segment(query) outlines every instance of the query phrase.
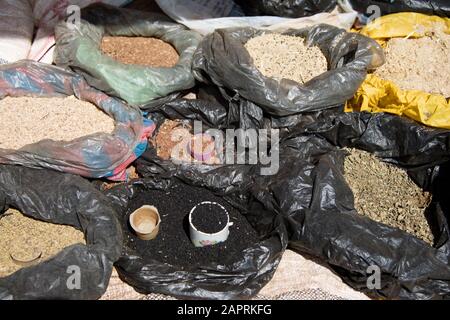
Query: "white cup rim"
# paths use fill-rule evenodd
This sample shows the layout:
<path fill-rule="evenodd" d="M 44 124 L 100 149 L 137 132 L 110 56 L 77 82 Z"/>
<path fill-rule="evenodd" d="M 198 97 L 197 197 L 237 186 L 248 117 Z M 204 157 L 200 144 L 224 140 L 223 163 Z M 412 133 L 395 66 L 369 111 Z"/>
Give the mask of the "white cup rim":
<path fill-rule="evenodd" d="M 140 207 L 132 212 L 129 216 L 129 222 L 133 230 L 138 233 L 143 235 L 147 235 L 150 234 L 160 225 L 161 221 L 160 215 L 158 210 L 155 206 L 151 205 L 144 205 Z M 147 209 L 152 210 L 157 214 L 158 220 L 154 228 L 149 232 L 144 232 L 135 226 L 133 218 L 137 211 L 141 210 L 142 209 Z"/>
<path fill-rule="evenodd" d="M 189 223 L 190 227 L 200 234 L 209 236 L 213 235 L 217 235 L 221 233 L 227 228 L 233 224 L 230 224 L 230 217 L 228 212 L 225 207 L 220 204 L 216 202 L 208 201 L 203 201 L 194 206 L 191 210 L 189 214 Z M 210 204 L 215 205 L 221 208 L 225 213 L 227 217 L 227 222 L 225 226 L 219 231 L 214 233 L 208 233 L 201 231 L 196 228 L 192 222 L 192 214 L 197 208 L 198 207 L 206 204 Z"/>

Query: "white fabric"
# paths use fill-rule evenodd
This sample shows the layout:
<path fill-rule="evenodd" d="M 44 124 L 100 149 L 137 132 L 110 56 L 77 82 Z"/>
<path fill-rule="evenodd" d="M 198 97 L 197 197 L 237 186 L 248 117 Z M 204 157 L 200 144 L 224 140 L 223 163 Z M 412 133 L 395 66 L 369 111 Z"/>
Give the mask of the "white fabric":
<path fill-rule="evenodd" d="M 296 28 L 305 27 L 320 23 L 326 23 L 349 30 L 350 29 L 358 14 L 350 8 L 344 5 L 345 11 L 340 7 L 331 13 L 320 13 L 310 17 L 298 18 L 296 19 L 271 16 L 253 16 L 249 17 L 241 16 L 229 16 L 238 11 L 236 6 L 232 0 L 156 0 L 157 3 L 164 12 L 173 19 L 178 22 L 185 25 L 189 28 L 195 30 L 204 35 L 212 32 L 216 29 L 234 27 L 243 27 L 266 28 L 276 31 L 281 32 L 291 28 Z"/>
<path fill-rule="evenodd" d="M 0 0 L 0 64 L 10 63 L 27 58 L 31 45 L 33 34 L 33 25 L 32 10 L 28 0 Z"/>

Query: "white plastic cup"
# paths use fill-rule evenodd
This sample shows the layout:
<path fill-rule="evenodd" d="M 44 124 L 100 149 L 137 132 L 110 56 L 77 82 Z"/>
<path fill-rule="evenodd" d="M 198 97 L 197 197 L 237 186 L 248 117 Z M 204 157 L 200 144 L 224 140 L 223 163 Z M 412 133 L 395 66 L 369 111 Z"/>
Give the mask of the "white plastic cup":
<path fill-rule="evenodd" d="M 159 213 L 156 207 L 148 205 L 144 205 L 132 213 L 129 218 L 130 225 L 138 237 L 143 240 L 152 240 L 156 237 L 159 232 L 159 228 L 161 221 Z"/>
<path fill-rule="evenodd" d="M 225 207 L 215 202 L 205 201 L 198 204 L 192 208 L 189 214 L 189 225 L 190 237 L 191 241 L 195 247 L 203 247 L 217 244 L 226 241 L 229 235 L 229 227 L 233 225 L 233 222 L 230 222 L 229 214 Z M 192 222 L 192 214 L 199 206 L 207 204 L 217 206 L 217 209 L 225 213 L 227 217 L 227 222 L 222 230 L 215 233 L 207 233 L 200 231 L 196 229 Z"/>

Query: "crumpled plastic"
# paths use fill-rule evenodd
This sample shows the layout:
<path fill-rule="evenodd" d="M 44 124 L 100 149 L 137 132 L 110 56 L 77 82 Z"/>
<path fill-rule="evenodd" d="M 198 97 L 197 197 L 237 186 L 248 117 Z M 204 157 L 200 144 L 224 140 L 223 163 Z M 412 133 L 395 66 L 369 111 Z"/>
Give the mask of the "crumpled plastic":
<path fill-rule="evenodd" d="M 407 117 L 424 124 L 433 127 L 450 129 L 450 100 L 441 95 L 435 94 L 431 94 L 418 90 L 402 90 L 392 82 L 380 78 L 374 75 L 368 75 L 366 79 L 356 93 L 354 97 L 347 102 L 345 112 L 362 111 L 377 113 L 378 112 L 384 112 Z"/>
<path fill-rule="evenodd" d="M 449 97 L 445 97 L 437 94 L 431 94 L 418 90 L 402 90 L 391 81 L 385 80 L 373 75 L 368 75 L 365 81 L 357 91 L 354 97 L 347 102 L 345 111 L 349 112 L 356 111 L 379 112 L 385 112 L 408 117 L 423 124 L 434 127 L 450 129 L 450 102 Z M 385 16 L 375 20 L 360 31 L 361 33 L 375 39 L 383 44 L 390 38 L 399 37 L 422 37 L 435 30 L 438 29 L 450 34 L 450 19 L 415 13 L 398 13 Z"/>
<path fill-rule="evenodd" d="M 183 269 L 179 267 L 155 260 L 141 257 L 131 248 L 125 246 L 121 258 L 114 264 L 121 279 L 131 285 L 138 291 L 144 293 L 162 293 L 180 298 L 201 299 L 246 299 L 256 295 L 259 291 L 272 277 L 279 263 L 287 243 L 286 231 L 280 217 L 255 201 L 243 189 L 232 192 L 228 190 L 217 188 L 216 192 L 227 199 L 241 211 L 257 231 L 260 237 L 260 241 L 245 249 L 244 257 L 231 265 L 220 265 L 213 263 L 203 266 L 192 265 Z M 127 219 L 127 209 L 132 201 L 135 194 L 140 191 L 152 189 L 165 190 L 175 178 L 147 179 L 135 181 L 126 185 L 121 185 L 107 191 L 106 194 L 118 213 L 120 219 Z M 203 178 L 201 172 L 191 176 L 192 181 L 201 181 Z"/>
<path fill-rule="evenodd" d="M 379 14 L 386 15 L 401 12 L 414 12 L 445 17 L 450 17 L 450 5 L 448 0 L 388 0 L 390 1 L 382 0 L 349 0 L 353 8 L 358 11 L 367 15 L 371 15 L 375 12 L 368 9 L 372 6 L 376 6 L 380 10 Z"/>
<path fill-rule="evenodd" d="M 81 76 L 54 66 L 25 60 L 12 64 L 0 66 L 0 100 L 6 96 L 15 97 L 27 96 L 42 97 L 61 97 L 73 95 L 81 100 L 93 103 L 115 120 L 115 129 L 111 134 L 99 133 L 66 142 L 62 141 L 44 140 L 25 146 L 18 150 L 0 149 L 0 163 L 21 165 L 32 168 L 47 168 L 59 171 L 71 173 L 91 178 L 100 178 L 105 177 L 111 180 L 125 180 L 127 167 L 147 149 L 147 140 L 156 127 L 152 121 L 144 119 L 140 110 L 126 105 L 117 99 L 108 96 L 102 92 L 90 87 Z"/>
<path fill-rule="evenodd" d="M 278 16 L 244 16 L 241 8 L 232 0 L 208 0 L 200 2 L 196 0 L 155 0 L 160 8 L 170 17 L 174 20 L 203 35 L 207 35 L 217 29 L 237 27 L 251 27 L 259 29 L 266 29 L 281 32 L 291 29 L 297 29 L 303 27 L 321 23 L 326 23 L 349 30 L 353 25 L 358 13 L 350 8 L 345 8 L 345 10 L 334 10 L 331 12 L 323 12 L 315 14 L 311 16 L 299 18 L 286 18 Z"/>
<path fill-rule="evenodd" d="M 2 215 L 9 207 L 16 208 L 24 214 L 32 218 L 57 224 L 69 225 L 84 232 L 87 245 L 77 244 L 65 248 L 55 256 L 34 266 L 25 267 L 10 275 L 0 279 L 0 300 L 61 299 L 98 299 L 106 291 L 112 271 L 113 264 L 120 256 L 122 245 L 122 233 L 113 209 L 109 204 L 109 200 L 100 192 L 95 189 L 92 184 L 80 177 L 48 170 L 39 170 L 10 165 L 0 165 L 0 220 Z M 79 282 L 74 279 L 79 276 Z"/>
<path fill-rule="evenodd" d="M 324 73 L 302 85 L 294 81 L 287 79 L 277 80 L 263 76 L 254 65 L 252 59 L 244 46 L 249 39 L 268 32 L 249 28 L 218 30 L 204 38 L 194 56 L 193 69 L 195 75 L 198 80 L 218 88 L 223 98 L 230 104 L 238 104 L 240 112 L 245 113 L 249 103 L 256 105 L 259 113 L 267 113 L 274 116 L 284 116 L 304 112 L 316 111 L 334 107 L 342 104 L 353 96 L 364 80 L 368 69 L 376 68 L 384 63 L 384 54 L 382 48 L 373 40 L 355 33 L 349 33 L 342 29 L 323 24 L 314 27 L 288 31 L 285 34 L 306 38 L 306 42 L 311 45 L 316 45 L 322 50 L 329 64 L 329 71 Z"/>
<path fill-rule="evenodd" d="M 425 127 L 409 119 L 382 113 L 349 113 L 331 112 L 302 117 L 289 131 L 287 142 L 291 149 L 304 154 L 304 139 L 320 136 L 333 146 L 358 148 L 372 153 L 386 161 L 404 168 L 418 185 L 434 195 L 426 213 L 435 237 L 435 243 L 433 247 L 405 232 L 373 221 L 356 213 L 351 192 L 342 174 L 344 152 L 339 150 L 340 155 L 319 161 L 309 178 L 292 176 L 284 182 L 289 184 L 313 186 L 309 198 L 296 196 L 295 189 L 273 195 L 282 203 L 290 203 L 289 210 L 282 213 L 290 222 L 289 230 L 294 230 L 290 237 L 290 247 L 302 253 L 310 254 L 317 257 L 340 275 L 347 284 L 376 298 L 399 299 L 450 299 L 449 232 L 447 219 L 450 207 L 446 193 L 448 189 L 450 157 L 450 131 Z M 381 273 L 380 288 L 369 289 L 367 285 L 368 277 L 372 275 L 371 266 L 378 267 Z"/>
<path fill-rule="evenodd" d="M 236 2 L 241 6 L 246 14 L 251 15 L 269 15 L 295 18 L 309 16 L 322 12 L 331 12 L 337 5 L 337 0 L 245 0 L 247 1 L 237 0 Z"/>
<path fill-rule="evenodd" d="M 22 59 L 26 59 L 29 53 L 33 36 L 34 23 L 32 13 L 32 9 L 29 0 L 0 0 L 0 6 L 1 10 L 0 15 L 0 37 L 1 41 L 0 48 L 0 64 L 12 63 Z"/>
<path fill-rule="evenodd" d="M 436 29 L 440 29 L 446 33 L 450 33 L 450 18 L 443 18 L 436 16 L 429 16 L 424 14 L 408 12 L 392 14 L 378 18 L 363 28 L 360 33 L 371 38 L 381 41 L 396 37 L 422 37 L 435 30 Z"/>
<path fill-rule="evenodd" d="M 81 10 L 81 21 L 74 29 L 64 21 L 58 24 L 55 29 L 56 43 L 54 61 L 57 65 L 71 68 L 76 72 L 83 75 L 90 85 L 109 94 L 120 98 L 132 105 L 141 106 L 159 99 L 166 101 L 174 94 L 194 87 L 195 81 L 191 71 L 191 65 L 194 52 L 202 38 L 199 34 L 171 21 L 163 15 L 113 7 L 101 4 L 94 4 Z M 178 63 L 172 68 L 160 68 L 123 64 L 101 53 L 100 44 L 104 35 L 115 36 L 130 36 L 155 37 L 173 45 L 180 55 Z"/>
<path fill-rule="evenodd" d="M 174 176 L 188 183 L 230 193 L 244 189 L 255 202 L 282 217 L 289 239 L 289 247 L 304 255 L 311 255 L 332 269 L 350 286 L 365 293 L 374 298 L 401 299 L 450 299 L 450 230 L 447 225 L 450 206 L 447 193 L 450 174 L 450 131 L 423 126 L 409 119 L 383 113 L 342 113 L 342 106 L 318 112 L 262 119 L 267 128 L 278 128 L 280 132 L 279 170 L 275 175 L 261 176 L 259 170 L 262 165 L 202 165 L 178 164 L 158 158 L 155 150 L 151 146 L 137 162 L 137 171 L 145 177 L 154 179 Z M 343 175 L 343 163 L 346 153 L 342 147 L 350 147 L 366 150 L 386 161 L 405 169 L 413 180 L 423 189 L 432 192 L 433 200 L 427 210 L 427 216 L 433 229 L 435 243 L 433 247 L 406 232 L 374 221 L 356 212 L 352 192 Z M 214 101 L 180 100 L 166 104 L 148 114 L 158 126 L 166 119 L 196 119 L 204 122 L 205 127 L 224 128 L 239 126 L 239 119 L 227 112 L 227 108 Z M 373 265 L 381 271 L 380 288 L 370 289 L 367 285 Z"/>

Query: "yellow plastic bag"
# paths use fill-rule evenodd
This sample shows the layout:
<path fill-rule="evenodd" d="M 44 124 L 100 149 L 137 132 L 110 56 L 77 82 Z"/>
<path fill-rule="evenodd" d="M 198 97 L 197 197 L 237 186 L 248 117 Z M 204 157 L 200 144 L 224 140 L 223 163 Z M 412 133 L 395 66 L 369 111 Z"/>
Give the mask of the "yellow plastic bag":
<path fill-rule="evenodd" d="M 373 75 L 369 75 L 351 100 L 347 102 L 346 112 L 364 111 L 377 113 L 378 112 L 385 112 L 408 117 L 429 126 L 450 129 L 450 103 L 445 97 L 435 94 L 431 94 L 416 90 L 402 90 L 396 85 L 390 81 L 385 80 Z"/>
<path fill-rule="evenodd" d="M 431 94 L 417 90 L 402 90 L 393 82 L 381 79 L 373 75 L 368 75 L 366 79 L 358 90 L 354 97 L 346 103 L 345 112 L 357 112 L 361 111 L 374 112 L 385 112 L 408 117 L 429 126 L 450 129 L 450 101 L 441 95 Z M 397 13 L 381 17 L 374 21 L 361 30 L 361 34 L 368 36 L 382 43 L 394 37 L 422 37 L 437 29 L 443 30 L 446 33 L 450 34 L 450 19 L 416 13 Z"/>
<path fill-rule="evenodd" d="M 399 13 L 383 16 L 375 20 L 360 31 L 360 33 L 376 40 L 386 40 L 397 37 L 422 37 L 436 29 L 441 29 L 446 33 L 450 33 L 450 18 L 443 18 L 436 16 L 431 16 L 423 14 L 410 12 L 402 12 L 404 13 Z"/>

